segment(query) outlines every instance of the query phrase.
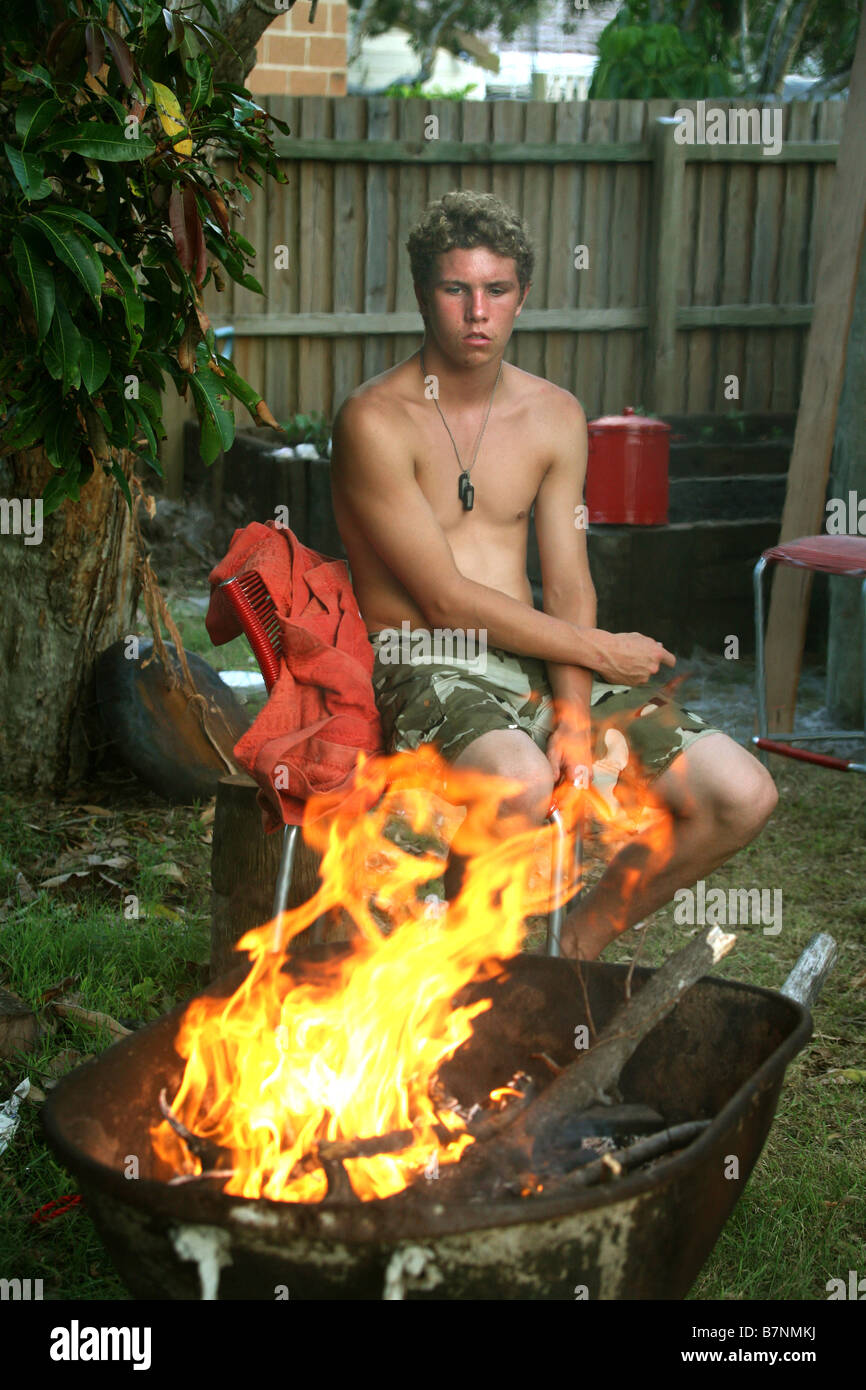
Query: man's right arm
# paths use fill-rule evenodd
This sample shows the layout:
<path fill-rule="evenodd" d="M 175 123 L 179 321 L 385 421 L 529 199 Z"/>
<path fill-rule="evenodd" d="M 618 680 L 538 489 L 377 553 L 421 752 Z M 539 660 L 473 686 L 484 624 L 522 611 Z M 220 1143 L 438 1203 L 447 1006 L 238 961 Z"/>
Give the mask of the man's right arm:
<path fill-rule="evenodd" d="M 486 629 L 488 643 L 515 653 L 594 670 L 608 680 L 630 684 L 643 684 L 658 670 L 661 662 L 671 657 L 660 644 L 639 634 L 610 634 L 594 628 L 581 629 L 464 576 L 457 570 L 449 542 L 414 476 L 413 464 L 388 412 L 373 397 L 351 397 L 343 405 L 334 424 L 332 462 L 334 481 L 353 521 L 387 567 L 416 602 L 429 627 Z"/>

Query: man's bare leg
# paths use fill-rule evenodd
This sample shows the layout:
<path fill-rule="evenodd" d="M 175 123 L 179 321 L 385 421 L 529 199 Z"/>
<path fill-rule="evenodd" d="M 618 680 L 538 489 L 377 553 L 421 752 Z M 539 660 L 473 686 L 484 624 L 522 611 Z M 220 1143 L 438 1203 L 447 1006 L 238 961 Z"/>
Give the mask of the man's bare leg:
<path fill-rule="evenodd" d="M 777 805 L 777 790 L 768 772 L 749 752 L 720 732 L 703 738 L 691 745 L 652 786 L 658 800 L 672 814 L 672 847 L 663 857 L 652 847 L 651 832 L 636 837 L 617 854 L 600 880 L 567 917 L 562 932 L 562 954 L 583 959 L 595 959 L 614 938 L 668 902 L 679 888 L 687 887 L 715 869 L 756 837 Z"/>
<path fill-rule="evenodd" d="M 489 775 L 518 780 L 522 785 L 522 791 L 501 804 L 500 817 L 521 815 L 531 824 L 542 825 L 547 816 L 553 791 L 553 773 L 547 758 L 528 735 L 521 730 L 504 729 L 491 731 L 479 736 L 454 759 L 452 765 L 462 770 L 472 768 Z M 454 839 L 445 878 L 445 893 L 449 900 L 455 898 L 463 881 L 466 859 L 461 852 L 461 833 L 459 829 Z"/>

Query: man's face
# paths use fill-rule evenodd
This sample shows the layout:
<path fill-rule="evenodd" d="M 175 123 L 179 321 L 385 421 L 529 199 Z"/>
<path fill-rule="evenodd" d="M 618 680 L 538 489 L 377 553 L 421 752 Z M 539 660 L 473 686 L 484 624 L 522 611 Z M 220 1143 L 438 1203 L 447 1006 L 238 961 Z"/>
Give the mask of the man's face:
<path fill-rule="evenodd" d="M 509 340 L 515 318 L 520 312 L 529 287 L 522 293 L 519 288 L 514 258 L 500 256 L 485 246 L 469 249 L 454 249 L 437 257 L 437 267 L 426 295 L 418 301 L 426 311 L 428 332 L 445 356 L 456 364 L 466 366 L 479 365 L 502 354 Z"/>

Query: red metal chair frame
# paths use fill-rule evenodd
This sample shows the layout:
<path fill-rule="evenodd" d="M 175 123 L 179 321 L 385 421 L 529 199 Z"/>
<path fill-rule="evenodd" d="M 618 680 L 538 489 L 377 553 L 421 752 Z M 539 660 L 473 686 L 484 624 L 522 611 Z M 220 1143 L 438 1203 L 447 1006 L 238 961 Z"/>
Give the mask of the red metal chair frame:
<path fill-rule="evenodd" d="M 792 743 L 821 739 L 862 739 L 864 734 L 844 730 L 815 735 L 796 734 L 793 730 L 769 739 L 764 642 L 765 638 L 763 574 L 769 565 L 775 563 L 838 575 L 860 577 L 864 617 L 864 635 L 866 627 L 866 537 L 817 535 L 798 539 L 769 548 L 760 557 L 753 572 L 756 638 L 756 689 L 759 733 L 751 741 L 761 752 L 761 759 L 766 766 L 768 752 L 836 770 L 866 773 L 866 764 L 794 747 Z M 866 671 L 864 671 L 864 733 L 866 733 Z"/>

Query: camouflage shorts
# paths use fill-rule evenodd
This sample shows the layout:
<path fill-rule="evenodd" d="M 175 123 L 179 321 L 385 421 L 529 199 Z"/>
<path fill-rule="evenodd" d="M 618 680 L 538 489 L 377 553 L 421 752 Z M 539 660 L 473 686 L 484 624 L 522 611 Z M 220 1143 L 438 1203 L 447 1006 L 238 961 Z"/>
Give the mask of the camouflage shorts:
<path fill-rule="evenodd" d="M 447 660 L 396 660 L 382 640 L 383 634 L 372 634 L 375 657 L 373 684 L 387 751 L 397 751 L 431 743 L 451 762 L 480 735 L 497 729 L 523 729 L 543 752 L 554 726 L 552 693 L 544 661 L 490 648 L 473 660 L 450 654 Z M 660 688 L 649 685 L 634 687 L 607 684 L 594 677 L 591 696 L 591 721 L 594 763 L 613 754 L 618 742 L 620 764 L 635 776 L 651 780 L 665 771 L 677 756 L 699 738 L 718 731 L 668 697 Z"/>

